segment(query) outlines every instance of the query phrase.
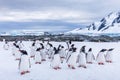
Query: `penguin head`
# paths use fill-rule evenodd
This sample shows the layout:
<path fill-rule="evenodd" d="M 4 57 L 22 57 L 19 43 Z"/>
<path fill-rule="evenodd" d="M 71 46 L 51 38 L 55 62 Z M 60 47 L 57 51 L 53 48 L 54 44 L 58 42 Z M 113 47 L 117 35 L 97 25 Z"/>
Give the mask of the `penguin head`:
<path fill-rule="evenodd" d="M 81 47 L 83 48 L 80 49 L 80 52 L 84 52 L 85 54 L 85 48 L 86 46 L 85 45 Z"/>
<path fill-rule="evenodd" d="M 107 50 L 109 51 L 113 51 L 115 49 L 113 48 L 109 49 Z"/>
<path fill-rule="evenodd" d="M 74 44 L 72 44 L 71 47 L 74 47 Z"/>
<path fill-rule="evenodd" d="M 92 48 L 91 48 L 87 51 L 91 52 L 92 50 Z"/>
<path fill-rule="evenodd" d="M 49 47 L 53 47 L 53 45 L 49 43 L 47 43 L 51 46 Z"/>
<path fill-rule="evenodd" d="M 41 49 L 42 48 L 37 48 L 36 51 L 40 51 Z"/>
<path fill-rule="evenodd" d="M 61 46 L 62 50 L 64 47 L 65 46 Z"/>
<path fill-rule="evenodd" d="M 19 50 L 22 54 L 23 55 L 28 55 L 27 51 L 23 50 Z"/>
<path fill-rule="evenodd" d="M 69 51 L 72 51 L 72 48 L 70 48 Z"/>
<path fill-rule="evenodd" d="M 84 46 L 86 45 L 82 46 L 84 48 L 87 46 Z"/>
<path fill-rule="evenodd" d="M 69 42 L 70 45 L 72 43 L 70 39 Z"/>
<path fill-rule="evenodd" d="M 73 48 L 73 52 L 76 52 L 77 48 Z"/>
<path fill-rule="evenodd" d="M 35 46 L 35 42 L 33 42 L 32 46 Z"/>
<path fill-rule="evenodd" d="M 54 48 L 54 55 L 58 54 L 58 50 L 59 52 L 58 48 L 57 50 L 55 46 Z"/>
<path fill-rule="evenodd" d="M 107 49 L 103 49 L 99 52 L 103 52 L 107 51 Z"/>

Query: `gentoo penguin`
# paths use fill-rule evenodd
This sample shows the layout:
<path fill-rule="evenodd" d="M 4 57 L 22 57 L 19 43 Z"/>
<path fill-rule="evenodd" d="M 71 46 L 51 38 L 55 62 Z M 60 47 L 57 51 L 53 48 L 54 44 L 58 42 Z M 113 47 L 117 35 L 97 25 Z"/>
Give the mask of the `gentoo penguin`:
<path fill-rule="evenodd" d="M 67 50 L 69 50 L 71 48 L 72 42 L 70 39 L 67 43 L 66 41 L 67 46 Z"/>
<path fill-rule="evenodd" d="M 40 52 L 41 48 L 37 48 L 35 52 L 35 64 L 41 64 L 41 57 Z"/>
<path fill-rule="evenodd" d="M 30 60 L 29 61 L 28 53 L 24 50 L 20 50 L 21 54 L 22 54 L 20 59 L 19 64 L 20 74 L 23 75 L 30 72 L 29 69 L 31 67 Z"/>
<path fill-rule="evenodd" d="M 52 49 L 54 49 L 52 44 L 50 43 L 48 43 L 46 47 L 47 47 L 47 49 L 48 59 L 51 59 L 51 57 L 53 53 L 54 50 Z"/>
<path fill-rule="evenodd" d="M 66 56 L 66 52 L 64 46 L 61 46 L 60 51 L 59 49 L 60 60 L 61 58 L 61 62 L 62 64 Z"/>
<path fill-rule="evenodd" d="M 92 51 L 92 48 L 90 48 L 87 53 L 87 55 L 86 59 L 88 64 L 92 64 L 93 62 L 94 59 L 95 61 L 95 58 Z"/>
<path fill-rule="evenodd" d="M 112 63 L 112 51 L 115 49 L 112 48 L 110 49 L 108 49 L 105 57 L 106 61 L 106 62 L 111 63 Z"/>
<path fill-rule="evenodd" d="M 20 49 L 18 45 L 14 44 L 15 48 L 14 49 L 14 55 L 16 59 L 16 60 L 20 60 L 21 54 Z"/>
<path fill-rule="evenodd" d="M 35 52 L 36 48 L 35 45 L 35 41 L 34 43 L 33 41 L 32 46 L 30 46 L 30 57 L 33 58 L 35 57 Z"/>
<path fill-rule="evenodd" d="M 105 52 L 108 50 L 105 49 L 104 49 L 100 50 L 101 51 L 97 54 L 97 58 L 96 59 L 99 65 L 104 65 L 105 63 Z"/>
<path fill-rule="evenodd" d="M 46 61 L 46 53 L 44 45 L 41 43 L 40 42 L 41 48 L 40 52 L 41 56 L 41 60 L 43 61 Z"/>
<path fill-rule="evenodd" d="M 60 60 L 59 51 L 60 50 L 56 49 L 56 47 L 54 47 L 54 53 L 52 57 L 51 65 L 53 69 L 58 70 L 56 69 L 61 69 L 60 64 L 61 63 Z"/>
<path fill-rule="evenodd" d="M 82 49 L 81 47 L 80 51 L 78 55 L 78 60 L 77 58 L 78 62 L 78 67 L 80 67 L 87 68 L 86 63 L 86 56 L 85 47 L 87 46 L 82 46 Z"/>
<path fill-rule="evenodd" d="M 72 49 L 71 47 L 68 53 L 69 55 L 67 58 L 68 67 L 71 69 L 75 69 L 77 57 L 77 51 L 76 53 L 77 48 L 76 47 L 72 47 Z"/>

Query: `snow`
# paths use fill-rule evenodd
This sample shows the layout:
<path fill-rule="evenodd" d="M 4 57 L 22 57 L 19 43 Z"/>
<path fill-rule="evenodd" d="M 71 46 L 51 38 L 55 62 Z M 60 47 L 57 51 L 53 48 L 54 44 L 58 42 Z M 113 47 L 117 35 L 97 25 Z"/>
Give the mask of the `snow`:
<path fill-rule="evenodd" d="M 99 51 L 103 48 L 109 49 L 110 48 L 115 48 L 115 50 L 113 52 L 113 63 L 105 63 L 105 65 L 101 65 L 101 66 L 96 63 L 96 61 L 94 61 L 94 64 L 87 64 L 87 69 L 82 68 L 78 68 L 76 64 L 76 69 L 74 70 L 68 68 L 66 63 L 61 64 L 62 69 L 60 70 L 53 70 L 50 66 L 50 61 L 47 61 L 41 64 L 34 64 L 34 60 L 32 58 L 31 61 L 31 67 L 30 71 L 32 71 L 28 74 L 22 75 L 20 75 L 18 68 L 18 61 L 15 61 L 15 59 L 11 52 L 11 48 L 8 50 L 4 50 L 3 47 L 4 43 L 2 42 L 0 42 L 0 63 L 1 61 L 0 70 L 0 80 L 120 80 L 119 71 L 120 73 L 120 42 L 102 42 L 73 42 L 78 49 L 76 50 L 80 51 L 78 50 L 82 47 L 80 46 L 87 45 L 86 49 L 87 51 L 90 47 L 93 48 L 93 54 L 96 56 Z M 30 52 L 30 48 L 31 42 L 27 41 L 28 42 L 23 42 L 25 46 L 27 51 Z M 54 46 L 59 46 L 57 45 L 61 44 L 65 46 L 66 46 L 65 42 L 50 42 L 54 44 Z"/>
<path fill-rule="evenodd" d="M 115 20 L 120 16 L 119 13 L 120 12 L 113 12 L 115 13 L 111 13 L 107 16 L 102 19 L 102 21 L 92 23 L 90 26 L 79 30 L 78 28 L 71 31 L 66 32 L 65 34 L 68 34 L 66 35 L 71 34 L 105 34 L 106 33 L 117 34 L 115 33 L 120 34 L 120 23 L 114 23 L 114 19 Z M 100 27 L 100 31 L 99 29 Z M 106 26 L 103 26 L 104 25 Z"/>

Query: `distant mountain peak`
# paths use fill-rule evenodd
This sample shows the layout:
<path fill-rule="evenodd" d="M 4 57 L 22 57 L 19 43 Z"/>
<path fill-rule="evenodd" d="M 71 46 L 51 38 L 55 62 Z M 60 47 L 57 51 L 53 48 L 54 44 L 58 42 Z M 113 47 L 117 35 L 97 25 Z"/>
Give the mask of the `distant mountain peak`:
<path fill-rule="evenodd" d="M 107 15 L 107 16 L 103 18 L 98 22 L 94 22 L 88 26 L 86 28 L 82 29 L 79 30 L 78 28 L 68 32 L 67 33 L 71 32 L 70 33 L 74 32 L 73 33 L 73 34 L 76 33 L 120 33 L 120 12 L 111 12 L 111 13 Z"/>

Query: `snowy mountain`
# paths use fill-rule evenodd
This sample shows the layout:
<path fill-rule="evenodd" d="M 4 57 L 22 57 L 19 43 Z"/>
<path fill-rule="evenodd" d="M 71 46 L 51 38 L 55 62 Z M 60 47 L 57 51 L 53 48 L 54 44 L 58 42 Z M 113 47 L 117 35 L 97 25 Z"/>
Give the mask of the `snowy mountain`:
<path fill-rule="evenodd" d="M 76 34 L 91 33 L 108 33 L 106 34 L 111 33 L 120 33 L 120 12 L 116 12 L 118 13 L 111 13 L 107 16 L 102 19 L 101 21 L 97 22 L 95 22 L 85 28 L 81 29 L 82 28 L 78 28 L 68 32 L 65 33 L 68 34 Z"/>

